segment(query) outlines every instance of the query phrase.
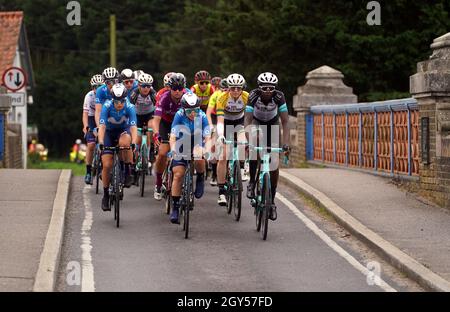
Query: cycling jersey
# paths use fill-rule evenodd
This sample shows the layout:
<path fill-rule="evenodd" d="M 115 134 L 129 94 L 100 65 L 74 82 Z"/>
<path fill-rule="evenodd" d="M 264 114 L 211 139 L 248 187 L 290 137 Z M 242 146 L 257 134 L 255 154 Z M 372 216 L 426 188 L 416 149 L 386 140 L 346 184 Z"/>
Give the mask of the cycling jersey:
<path fill-rule="evenodd" d="M 170 89 L 164 88 L 163 88 L 159 90 L 156 95 L 156 102 L 154 103 L 158 103 L 161 99 L 162 95 L 163 95 L 167 92 L 171 90 Z M 185 93 L 191 93 L 193 92 L 189 89 L 185 88 Z"/>
<path fill-rule="evenodd" d="M 160 100 L 157 104 L 155 112 L 155 116 L 159 116 L 163 120 L 167 122 L 172 123 L 174 117 L 180 107 L 180 101 L 176 103 L 172 101 L 171 92 L 167 92 L 162 94 L 162 96 Z M 186 93 L 186 89 L 185 91 L 182 93 Z"/>
<path fill-rule="evenodd" d="M 126 102 L 122 110 L 118 111 L 115 108 L 112 100 L 106 101 L 102 108 L 100 119 L 100 125 L 106 125 L 106 129 L 109 130 L 127 129 L 128 127 L 137 125 L 137 120 L 135 108 L 126 98 Z"/>
<path fill-rule="evenodd" d="M 158 103 L 159 102 L 161 98 L 164 93 L 169 91 L 171 89 L 168 89 L 164 87 L 164 88 L 161 89 L 157 92 L 156 97 L 156 102 L 154 103 Z"/>
<path fill-rule="evenodd" d="M 130 102 L 135 105 L 136 114 L 139 115 L 146 115 L 151 113 L 154 112 L 155 108 L 156 98 L 155 100 L 156 94 L 153 88 L 151 88 L 149 94 L 146 96 L 141 95 L 139 90 L 138 88 L 134 90 L 133 90 L 130 96 Z"/>
<path fill-rule="evenodd" d="M 261 98 L 261 90 L 256 89 L 251 92 L 249 96 L 249 100 L 245 111 L 253 114 L 254 119 L 263 124 L 272 124 L 277 122 L 279 117 L 279 113 L 288 111 L 286 101 L 283 92 L 276 90 L 273 92 L 272 96 L 268 102 L 264 102 Z"/>
<path fill-rule="evenodd" d="M 209 84 L 204 92 L 201 91 L 199 86 L 200 85 L 196 84 L 195 85 L 191 87 L 191 91 L 195 94 L 197 95 L 197 96 L 201 101 L 201 106 L 202 110 L 206 111 L 206 109 L 208 106 L 209 101 L 211 96 L 214 92 L 215 91 L 214 87 L 210 84 Z"/>
<path fill-rule="evenodd" d="M 107 84 L 103 84 L 103 85 L 97 88 L 96 93 L 95 103 L 103 105 L 107 100 L 111 100 L 112 98 L 110 91 L 106 85 Z"/>
<path fill-rule="evenodd" d="M 246 104 L 247 104 L 249 96 L 249 92 L 243 91 L 239 98 L 237 100 L 233 99 L 228 91 L 220 95 L 221 96 L 217 99 L 216 106 L 216 112 L 217 116 L 223 116 L 227 120 L 238 120 L 243 118 Z"/>
<path fill-rule="evenodd" d="M 92 90 L 85 95 L 84 103 L 83 108 L 84 113 L 85 112 L 87 112 L 89 117 L 94 116 L 95 116 L 95 98 L 96 100 L 95 92 Z"/>
<path fill-rule="evenodd" d="M 131 100 L 131 95 L 135 89 L 136 90 L 138 87 L 138 81 L 136 80 L 135 79 L 132 86 L 129 90 L 128 88 L 128 92 L 127 96 L 128 100 Z"/>
<path fill-rule="evenodd" d="M 221 90 L 216 90 L 212 95 L 209 100 L 208 108 L 212 108 L 213 109 L 212 112 L 213 115 L 216 115 L 216 108 L 217 100 L 223 93 L 223 91 Z"/>

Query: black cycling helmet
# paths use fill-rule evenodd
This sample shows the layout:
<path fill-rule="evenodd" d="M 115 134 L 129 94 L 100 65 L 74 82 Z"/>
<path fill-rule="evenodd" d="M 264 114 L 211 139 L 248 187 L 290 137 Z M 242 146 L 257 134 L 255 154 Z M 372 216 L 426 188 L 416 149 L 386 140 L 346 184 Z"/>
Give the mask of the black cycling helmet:
<path fill-rule="evenodd" d="M 180 86 L 184 88 L 186 87 L 186 80 L 185 76 L 181 73 L 176 73 L 171 75 L 169 80 L 168 84 L 171 88 L 174 87 Z"/>

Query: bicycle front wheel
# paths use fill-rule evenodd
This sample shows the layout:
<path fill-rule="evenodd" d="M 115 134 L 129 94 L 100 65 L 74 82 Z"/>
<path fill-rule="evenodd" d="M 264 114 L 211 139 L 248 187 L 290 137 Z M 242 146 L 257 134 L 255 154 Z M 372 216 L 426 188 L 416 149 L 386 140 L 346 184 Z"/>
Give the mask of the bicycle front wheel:
<path fill-rule="evenodd" d="M 233 200 L 233 209 L 236 222 L 237 221 L 239 221 L 241 216 L 242 191 L 242 179 L 241 174 L 240 165 L 239 161 L 235 161 L 234 168 L 234 182 L 232 196 Z"/>
<path fill-rule="evenodd" d="M 264 176 L 263 180 L 263 184 L 261 208 L 262 208 L 261 215 L 261 224 L 262 232 L 261 230 L 262 239 L 265 240 L 267 239 L 269 216 L 272 201 L 271 198 L 271 190 L 269 173 L 265 173 Z"/>

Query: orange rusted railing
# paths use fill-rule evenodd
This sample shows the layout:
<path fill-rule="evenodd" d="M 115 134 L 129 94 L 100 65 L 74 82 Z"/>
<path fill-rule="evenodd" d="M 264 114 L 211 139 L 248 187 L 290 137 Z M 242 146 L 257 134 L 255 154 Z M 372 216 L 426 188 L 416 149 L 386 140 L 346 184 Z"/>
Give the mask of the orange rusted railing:
<path fill-rule="evenodd" d="M 307 128 L 313 131 L 313 141 L 311 154 L 315 160 L 347 166 L 374 170 L 394 174 L 419 175 L 419 120 L 418 105 L 415 99 L 409 98 L 398 100 L 379 102 L 342 105 L 324 105 L 311 107 L 312 119 L 312 126 Z"/>

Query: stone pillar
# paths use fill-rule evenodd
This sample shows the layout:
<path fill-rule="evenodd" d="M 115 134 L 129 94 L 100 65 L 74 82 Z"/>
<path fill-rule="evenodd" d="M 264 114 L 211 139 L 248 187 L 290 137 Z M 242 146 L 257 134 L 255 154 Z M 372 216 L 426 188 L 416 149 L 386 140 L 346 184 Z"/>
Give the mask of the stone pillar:
<path fill-rule="evenodd" d="M 293 161 L 298 164 L 307 160 L 306 149 L 307 135 L 306 128 L 307 126 L 306 121 L 310 113 L 310 107 L 316 105 L 350 104 L 357 102 L 357 96 L 353 94 L 353 89 L 345 85 L 343 81 L 344 75 L 339 71 L 327 66 L 322 66 L 310 72 L 306 75 L 307 82 L 305 85 L 298 88 L 297 95 L 294 95 L 293 103 L 293 107 L 297 114 L 297 143 L 293 151 L 294 156 Z"/>
<path fill-rule="evenodd" d="M 11 107 L 11 100 L 10 98 L 6 96 L 6 90 L 5 88 L 0 86 L 0 119 L 2 119 L 2 129 L 0 129 L 0 134 L 1 136 L 0 141 L 3 142 L 3 154 L 1 158 L 0 159 L 0 168 L 5 168 L 6 166 L 7 148 L 8 144 L 7 139 L 7 114 Z"/>
<path fill-rule="evenodd" d="M 420 157 L 420 165 L 419 169 L 421 190 L 422 194 L 430 198 L 438 204 L 450 209 L 450 33 L 435 39 L 431 46 L 432 54 L 428 60 L 417 63 L 417 73 L 410 77 L 410 91 L 413 97 L 416 98 L 419 104 L 419 135 L 420 143 L 419 147 Z"/>

